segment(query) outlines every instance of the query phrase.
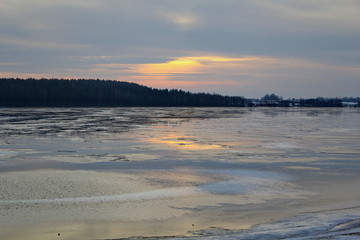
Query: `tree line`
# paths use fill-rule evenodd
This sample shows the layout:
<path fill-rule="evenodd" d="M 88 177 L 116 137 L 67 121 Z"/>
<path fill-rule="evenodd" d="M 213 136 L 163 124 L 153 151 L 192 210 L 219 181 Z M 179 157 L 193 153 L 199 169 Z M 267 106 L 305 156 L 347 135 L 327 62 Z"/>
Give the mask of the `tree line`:
<path fill-rule="evenodd" d="M 140 106 L 144 107 L 148 106 L 169 107 L 183 106 L 194 107 L 209 107 L 232 106 L 245 106 L 245 97 L 223 96 L 218 94 L 200 93 L 192 93 L 174 89 L 158 89 L 144 86 L 134 83 L 109 80 L 77 79 L 78 80 L 56 79 L 38 79 L 0 78 L 0 106 L 3 107 L 117 107 Z"/>
<path fill-rule="evenodd" d="M 67 79 L 38 79 L 30 78 L 26 79 L 14 78 L 0 78 L 0 107 L 127 107 L 131 106 L 146 107 L 150 106 L 159 107 L 226 107 L 230 106 L 243 107 L 253 107 L 257 106 L 276 107 L 344 107 L 343 102 L 347 102 L 358 103 L 354 106 L 360 107 L 360 97 L 331 98 L 289 99 L 284 100 L 282 97 L 274 94 L 267 94 L 263 97 L 259 99 L 247 99 L 237 96 L 225 96 L 217 94 L 201 93 L 193 93 L 175 89 L 158 89 L 144 86 L 134 83 L 110 80 L 78 79 L 69 80 Z"/>

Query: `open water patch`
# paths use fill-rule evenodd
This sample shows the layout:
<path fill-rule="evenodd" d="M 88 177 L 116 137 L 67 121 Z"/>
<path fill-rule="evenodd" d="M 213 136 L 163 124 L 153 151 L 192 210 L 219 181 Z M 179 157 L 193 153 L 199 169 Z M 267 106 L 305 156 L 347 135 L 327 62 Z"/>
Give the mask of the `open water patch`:
<path fill-rule="evenodd" d="M 225 174 L 231 178 L 227 181 L 216 182 L 199 186 L 199 189 L 214 194 L 237 195 L 245 194 L 253 192 L 260 192 L 267 193 L 276 191 L 281 193 L 281 191 L 285 192 L 287 188 L 291 185 L 289 176 L 282 174 L 270 172 L 263 171 L 247 170 L 210 170 L 211 173 Z"/>
<path fill-rule="evenodd" d="M 18 153 L 14 151 L 8 150 L 0 150 L 0 163 L 2 159 L 6 159 L 17 155 Z"/>

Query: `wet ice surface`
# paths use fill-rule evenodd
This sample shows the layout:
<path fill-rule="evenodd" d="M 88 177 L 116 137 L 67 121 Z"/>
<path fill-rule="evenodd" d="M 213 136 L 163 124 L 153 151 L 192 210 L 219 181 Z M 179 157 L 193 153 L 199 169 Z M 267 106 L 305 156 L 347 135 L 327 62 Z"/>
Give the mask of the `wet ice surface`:
<path fill-rule="evenodd" d="M 232 240 L 236 239 L 241 240 L 250 240 L 267 239 L 265 240 L 278 239 L 305 240 L 316 239 L 350 240 L 360 239 L 360 224 L 359 215 L 352 212 L 359 209 L 343 209 L 335 212 L 324 212 L 306 213 L 300 214 L 294 217 L 252 227 L 251 229 L 239 231 L 220 228 L 212 228 L 204 230 L 189 232 L 189 237 L 163 237 L 160 239 L 185 240 L 191 240 L 200 239 L 213 240 L 217 239 Z M 142 239 L 137 237 L 129 239 Z"/>
<path fill-rule="evenodd" d="M 208 239 L 270 239 L 304 237 L 308 233 L 329 234 L 330 226 L 360 219 L 359 186 L 360 126 L 358 109 L 290 109 L 198 108 L 78 108 L 74 109 L 0 109 L 0 238 L 23 239 L 26 235 L 38 239 L 47 239 L 61 231 L 63 239 L 99 239 L 135 236 L 155 236 L 184 235 L 187 231 L 190 238 L 199 238 L 205 234 Z M 350 211 L 338 210 L 350 207 Z"/>

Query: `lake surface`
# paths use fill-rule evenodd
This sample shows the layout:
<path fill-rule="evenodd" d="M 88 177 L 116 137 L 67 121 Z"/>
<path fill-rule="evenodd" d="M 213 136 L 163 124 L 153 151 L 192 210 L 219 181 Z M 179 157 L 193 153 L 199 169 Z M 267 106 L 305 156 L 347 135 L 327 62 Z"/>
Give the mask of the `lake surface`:
<path fill-rule="evenodd" d="M 84 108 L 35 109 L 0 109 L 0 239 L 112 239 L 136 236 L 175 236 L 193 239 L 205 235 L 210 239 L 277 239 L 281 237 L 301 237 L 310 232 L 326 234 L 337 225 L 360 220 L 360 110 L 355 108 L 307 109 L 301 108 Z"/>

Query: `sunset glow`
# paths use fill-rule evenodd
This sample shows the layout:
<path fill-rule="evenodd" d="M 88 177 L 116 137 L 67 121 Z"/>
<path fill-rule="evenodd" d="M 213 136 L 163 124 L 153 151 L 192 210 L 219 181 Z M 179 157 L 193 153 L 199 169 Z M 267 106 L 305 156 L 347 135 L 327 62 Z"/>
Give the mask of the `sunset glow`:
<path fill-rule="evenodd" d="M 136 69 L 140 74 L 147 75 L 164 75 L 185 74 L 190 74 L 197 73 L 197 69 L 204 65 L 201 64 L 201 63 L 195 60 L 187 58 L 182 58 L 164 63 L 150 64 L 145 64 L 141 65 Z"/>
<path fill-rule="evenodd" d="M 258 57 L 251 57 L 235 58 L 220 56 L 190 56 L 186 57 L 182 57 L 169 61 L 163 63 L 147 64 L 128 65 L 126 71 L 133 74 L 128 79 L 141 84 L 162 88 L 176 87 L 177 88 L 189 87 L 199 85 L 221 85 L 225 84 L 232 85 L 237 83 L 230 79 L 214 79 L 213 76 L 222 75 L 224 71 L 230 72 L 236 72 L 240 69 L 244 70 L 250 67 L 246 64 L 256 64 L 257 61 L 268 61 Z M 116 65 L 107 65 L 106 68 L 116 68 Z M 119 67 L 124 67 L 124 65 L 120 65 Z"/>
<path fill-rule="evenodd" d="M 244 62 L 259 59 L 254 57 L 242 58 L 231 58 L 216 56 L 200 56 L 196 57 L 192 56 L 190 57 L 183 57 L 163 63 L 149 64 L 145 64 L 139 65 L 136 69 L 137 72 L 144 75 L 166 75 L 187 74 L 191 74 L 202 73 L 201 69 L 210 68 L 215 65 L 218 66 L 225 63 L 234 62 Z"/>

